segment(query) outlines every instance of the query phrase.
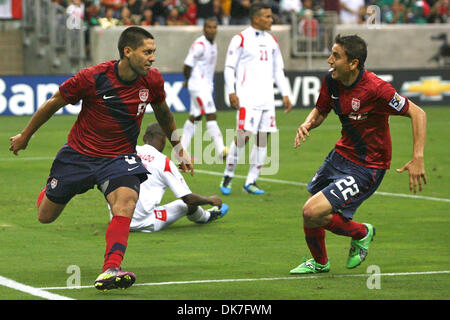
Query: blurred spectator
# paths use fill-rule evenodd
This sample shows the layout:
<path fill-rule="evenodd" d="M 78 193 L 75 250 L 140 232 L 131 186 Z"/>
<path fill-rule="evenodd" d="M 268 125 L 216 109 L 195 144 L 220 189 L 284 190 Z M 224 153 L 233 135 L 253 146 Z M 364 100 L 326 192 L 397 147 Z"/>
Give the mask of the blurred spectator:
<path fill-rule="evenodd" d="M 232 0 L 230 14 L 230 25 L 246 25 L 250 24 L 249 13 L 251 2 L 250 0 Z"/>
<path fill-rule="evenodd" d="M 220 0 L 213 0 L 214 8 L 214 17 L 216 18 L 218 25 L 220 25 L 224 24 L 224 20 L 225 14 L 222 6 L 221 5 Z"/>
<path fill-rule="evenodd" d="M 393 24 L 404 23 L 405 19 L 406 10 L 404 4 L 400 3 L 400 0 L 381 0 L 377 2 L 376 1 L 376 5 L 380 7 L 381 11 L 381 21 L 384 23 Z"/>
<path fill-rule="evenodd" d="M 323 2 L 322 7 L 324 11 L 334 11 L 338 13 L 339 15 L 340 11 L 340 0 L 323 0 Z"/>
<path fill-rule="evenodd" d="M 430 3 L 431 8 L 430 10 L 430 14 L 428 20 L 429 23 L 449 23 L 450 21 L 448 21 L 450 14 L 449 0 L 438 0 L 433 3 Z"/>
<path fill-rule="evenodd" d="M 67 15 L 74 17 L 75 17 L 81 21 L 84 19 L 84 6 L 85 8 L 84 2 L 83 4 L 81 0 L 73 0 L 71 4 L 67 7 L 66 11 Z"/>
<path fill-rule="evenodd" d="M 99 5 L 94 3 L 94 1 L 86 1 L 85 4 L 85 8 L 84 19 L 88 27 L 93 26 L 98 26 L 99 24 L 99 20 L 98 22 L 100 7 Z"/>
<path fill-rule="evenodd" d="M 197 6 L 197 25 L 199 25 L 203 26 L 206 19 L 215 16 L 214 11 L 214 0 L 195 0 L 195 2 Z"/>
<path fill-rule="evenodd" d="M 314 18 L 314 14 L 312 10 L 310 9 L 305 9 L 303 13 L 302 18 L 299 25 L 299 34 L 304 36 L 308 38 L 316 38 L 318 34 L 318 30 L 319 26 L 318 19 Z"/>
<path fill-rule="evenodd" d="M 124 6 L 121 10 L 121 14 L 120 25 L 129 26 L 136 24 L 132 21 L 131 15 L 131 12 L 128 7 Z"/>
<path fill-rule="evenodd" d="M 220 1 L 220 5 L 223 11 L 222 22 L 222 24 L 227 25 L 230 23 L 230 17 L 231 5 L 232 1 L 230 0 L 218 0 Z"/>
<path fill-rule="evenodd" d="M 166 20 L 169 14 L 169 11 L 172 6 L 172 4 L 171 0 L 148 0 L 147 2 L 147 6 L 151 9 L 153 13 L 153 17 L 156 22 L 161 25 L 167 25 Z"/>
<path fill-rule="evenodd" d="M 159 22 L 155 21 L 152 10 L 149 7 L 145 7 L 143 11 L 143 14 L 140 23 L 141 26 L 146 26 L 159 25 Z"/>
<path fill-rule="evenodd" d="M 430 8 L 429 4 L 425 1 L 420 0 L 415 2 L 408 10 L 407 17 L 407 21 L 405 22 L 411 23 L 422 24 L 426 24 L 430 12 Z"/>
<path fill-rule="evenodd" d="M 114 17 L 114 12 L 116 11 L 112 8 L 107 8 L 109 9 L 106 9 L 105 17 L 99 18 L 98 20 L 101 26 L 102 27 L 106 29 L 107 28 L 114 27 L 119 25 L 120 20 Z"/>
<path fill-rule="evenodd" d="M 365 13 L 365 0 L 340 0 L 341 9 L 340 12 L 340 22 L 344 24 L 353 24 L 362 23 L 362 17 Z"/>
<path fill-rule="evenodd" d="M 144 5 L 142 1 L 143 0 L 127 0 L 127 6 L 129 9 L 131 13 L 131 15 L 142 15 L 144 9 Z"/>
<path fill-rule="evenodd" d="M 301 0 L 281 0 L 279 4 L 279 12 L 280 22 L 283 24 L 291 23 L 292 21 L 291 17 L 292 15 L 297 16 L 300 11 L 302 8 L 302 4 Z"/>
<path fill-rule="evenodd" d="M 104 8 L 105 16 L 108 9 L 113 9 L 113 17 L 117 19 L 120 19 L 121 17 L 121 9 L 126 2 L 126 0 L 100 0 L 100 2 L 103 8 Z"/>
<path fill-rule="evenodd" d="M 167 25 L 171 26 L 180 25 L 185 25 L 185 23 L 180 15 L 178 10 L 177 7 L 173 7 L 169 10 L 169 14 L 166 20 Z"/>
<path fill-rule="evenodd" d="M 184 0 L 185 11 L 182 16 L 182 18 L 188 23 L 186 24 L 196 25 L 198 21 L 198 7 L 195 0 Z"/>

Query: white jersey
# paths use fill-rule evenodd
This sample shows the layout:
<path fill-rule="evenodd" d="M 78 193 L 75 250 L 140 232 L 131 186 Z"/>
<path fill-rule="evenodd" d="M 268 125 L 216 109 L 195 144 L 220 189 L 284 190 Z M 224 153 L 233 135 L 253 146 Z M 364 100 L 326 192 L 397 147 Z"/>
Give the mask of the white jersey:
<path fill-rule="evenodd" d="M 191 67 L 192 69 L 190 77 L 188 81 L 188 90 L 199 90 L 202 88 L 208 88 L 212 93 L 213 89 L 214 76 L 217 59 L 217 46 L 216 42 L 212 43 L 203 35 L 193 42 L 186 58 L 185 59 L 184 64 Z"/>
<path fill-rule="evenodd" d="M 267 32 L 249 27 L 231 39 L 228 49 L 225 64 L 225 83 L 228 94 L 232 93 L 236 93 L 239 99 L 240 106 L 246 108 L 269 109 L 275 107 L 274 94 L 274 79 L 283 96 L 287 95 L 286 81 L 283 70 L 284 64 L 278 43 L 275 37 Z"/>
<path fill-rule="evenodd" d="M 168 186 L 178 199 L 193 192 L 191 191 L 177 167 L 167 156 L 161 153 L 152 146 L 146 144 L 142 146 L 136 146 L 137 155 L 142 159 L 143 164 L 150 173 L 147 180 L 140 185 L 140 193 L 139 197 L 130 227 L 132 229 L 139 229 L 152 210 L 158 206 Z"/>

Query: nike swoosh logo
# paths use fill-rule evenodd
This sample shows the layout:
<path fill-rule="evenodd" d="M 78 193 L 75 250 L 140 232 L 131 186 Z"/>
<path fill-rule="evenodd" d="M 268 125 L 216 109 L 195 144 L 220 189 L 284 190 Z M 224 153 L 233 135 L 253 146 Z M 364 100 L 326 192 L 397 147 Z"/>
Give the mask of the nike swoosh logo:
<path fill-rule="evenodd" d="M 341 198 L 336 194 L 334 190 L 330 190 L 331 195 L 332 194 L 339 199 Z"/>
<path fill-rule="evenodd" d="M 331 97 L 331 98 L 336 100 L 340 98 L 338 97 L 337 97 L 332 94 Z"/>
<path fill-rule="evenodd" d="M 103 98 L 105 100 L 110 99 L 116 97 L 114 95 L 112 96 L 108 96 L 104 95 Z"/>
<path fill-rule="evenodd" d="M 128 167 L 128 171 L 131 171 L 139 167 L 140 166 L 135 166 L 137 167 L 129 168 Z"/>

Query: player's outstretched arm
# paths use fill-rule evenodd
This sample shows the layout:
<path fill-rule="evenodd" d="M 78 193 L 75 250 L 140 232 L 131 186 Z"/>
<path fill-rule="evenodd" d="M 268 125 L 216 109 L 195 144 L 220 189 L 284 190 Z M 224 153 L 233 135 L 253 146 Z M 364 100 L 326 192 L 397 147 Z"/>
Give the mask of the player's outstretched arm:
<path fill-rule="evenodd" d="M 33 134 L 61 108 L 67 104 L 58 89 L 55 94 L 40 107 L 33 116 L 22 132 L 10 138 L 10 142 L 11 141 L 9 150 L 13 152 L 16 155 L 18 155 L 18 151 L 26 148 L 30 139 Z"/>
<path fill-rule="evenodd" d="M 409 109 L 405 115 L 411 118 L 413 138 L 413 155 L 411 160 L 409 161 L 402 167 L 396 171 L 400 173 L 406 170 L 409 172 L 409 189 L 415 193 L 417 192 L 417 188 L 422 192 L 422 181 L 425 185 L 427 182 L 425 172 L 424 157 L 424 153 L 426 137 L 426 133 L 427 121 L 425 112 L 411 101 L 409 101 Z"/>
<path fill-rule="evenodd" d="M 190 171 L 192 176 L 194 174 L 194 170 L 193 165 L 191 161 L 190 155 L 183 148 L 180 143 L 180 139 L 176 130 L 176 125 L 174 120 L 173 115 L 170 109 L 165 101 L 158 104 L 153 103 L 152 106 L 156 118 L 162 129 L 165 133 L 171 143 L 180 162 L 181 171 L 186 172 Z"/>
<path fill-rule="evenodd" d="M 327 115 L 320 113 L 318 109 L 314 108 L 310 113 L 302 124 L 301 124 L 297 130 L 296 136 L 294 142 L 294 148 L 296 148 L 301 145 L 301 143 L 306 141 L 306 137 L 309 137 L 309 131 L 317 127 L 323 122 Z"/>

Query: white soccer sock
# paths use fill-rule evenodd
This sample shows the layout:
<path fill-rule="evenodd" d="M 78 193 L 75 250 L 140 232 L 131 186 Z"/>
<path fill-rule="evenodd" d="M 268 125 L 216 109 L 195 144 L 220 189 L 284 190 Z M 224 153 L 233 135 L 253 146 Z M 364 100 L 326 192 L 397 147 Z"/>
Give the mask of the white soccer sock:
<path fill-rule="evenodd" d="M 238 164 L 239 160 L 239 159 L 244 152 L 245 150 L 245 144 L 241 147 L 237 146 L 235 141 L 234 139 L 230 146 L 229 152 L 226 161 L 226 165 L 224 173 L 225 176 L 233 177 L 236 166 Z"/>
<path fill-rule="evenodd" d="M 209 135 L 210 135 L 214 142 L 216 150 L 216 155 L 221 155 L 225 147 L 224 145 L 223 138 L 221 131 L 217 123 L 217 121 L 213 120 L 206 122 L 206 128 Z"/>
<path fill-rule="evenodd" d="M 195 123 L 192 123 L 188 118 L 185 123 L 183 129 L 183 131 L 181 139 L 181 144 L 186 151 L 188 149 L 191 142 L 193 136 L 195 132 L 196 127 Z"/>
<path fill-rule="evenodd" d="M 252 149 L 251 155 L 250 158 L 250 166 L 249 170 L 245 184 L 246 185 L 256 182 L 256 181 L 259 176 L 267 154 L 267 146 L 265 147 L 259 147 L 255 145 L 254 145 Z"/>
<path fill-rule="evenodd" d="M 210 212 L 207 211 L 202 208 L 203 207 L 198 206 L 197 210 L 194 213 L 187 215 L 187 217 L 190 221 L 197 222 L 207 222 L 210 217 Z"/>

